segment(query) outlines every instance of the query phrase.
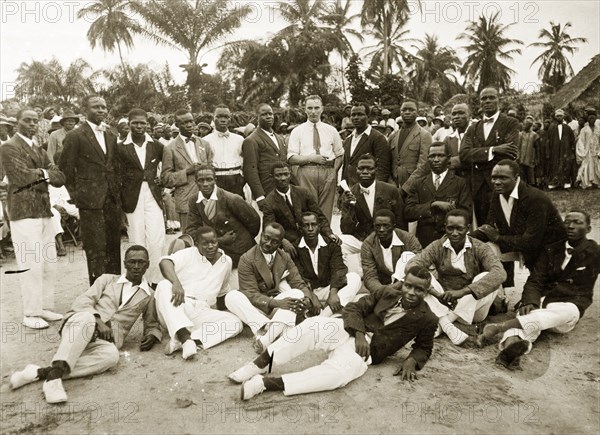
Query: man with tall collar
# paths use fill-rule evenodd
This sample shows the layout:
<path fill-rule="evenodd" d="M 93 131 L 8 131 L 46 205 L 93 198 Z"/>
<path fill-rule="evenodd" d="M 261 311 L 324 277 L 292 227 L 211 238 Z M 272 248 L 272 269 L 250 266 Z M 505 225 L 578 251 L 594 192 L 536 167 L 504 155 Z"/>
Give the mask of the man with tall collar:
<path fill-rule="evenodd" d="M 271 173 L 271 166 L 276 162 L 287 162 L 287 145 L 280 135 L 273 130 L 274 116 L 272 108 L 267 103 L 261 103 L 256 106 L 255 110 L 258 120 L 258 126 L 244 141 L 242 145 L 243 167 L 243 175 L 252 192 L 252 195 L 256 202 L 259 209 L 262 209 L 266 195 L 270 193 L 275 187 L 274 179 Z"/>
<path fill-rule="evenodd" d="M 194 175 L 199 166 L 212 163 L 214 154 L 210 144 L 194 134 L 195 122 L 192 114 L 187 109 L 180 109 L 175 114 L 175 123 L 179 131 L 179 135 L 171 141 L 164 151 L 161 181 L 165 187 L 174 188 L 174 199 L 181 226 L 181 232 L 185 231 L 187 224 L 188 205 L 190 198 L 196 196 L 197 190 Z"/>
<path fill-rule="evenodd" d="M 567 241 L 561 241 L 545 246 L 524 286 L 521 301 L 517 304 L 518 314 L 516 318 L 502 323 L 486 325 L 482 333 L 478 338 L 480 345 L 492 344 L 503 334 L 499 345 L 500 351 L 496 363 L 511 369 L 518 365 L 521 356 L 530 352 L 541 331 L 546 330 L 562 334 L 567 333 L 574 329 L 587 308 L 591 305 L 594 291 L 594 286 L 600 271 L 600 249 L 595 241 L 588 239 L 587 235 L 591 230 L 590 216 L 585 212 L 574 209 L 565 215 L 564 224 L 567 234 Z"/>
<path fill-rule="evenodd" d="M 339 202 L 342 213 L 340 224 L 342 245 L 342 251 L 345 261 L 351 272 L 362 273 L 359 264 L 354 261 L 359 259 L 353 257 L 361 253 L 362 243 L 373 230 L 373 215 L 381 209 L 391 210 L 395 216 L 394 227 L 403 229 L 407 229 L 407 224 L 404 218 L 404 202 L 397 187 L 391 184 L 375 180 L 377 169 L 376 158 L 370 154 L 364 154 L 357 160 L 357 171 L 360 181 L 341 194 Z"/>
<path fill-rule="evenodd" d="M 432 144 L 432 137 L 430 133 L 416 123 L 418 108 L 417 102 L 413 100 L 408 99 L 403 102 L 400 110 L 403 122 L 402 128 L 401 128 L 390 135 L 389 142 L 391 150 L 392 160 L 392 176 L 404 196 L 414 182 L 419 178 L 427 174 L 427 170 L 426 166 L 429 146 Z"/>
<path fill-rule="evenodd" d="M 130 243 L 145 246 L 149 253 L 149 267 L 147 273 L 147 278 L 150 284 L 157 284 L 162 278 L 158 265 L 165 240 L 165 228 L 162 208 L 163 204 L 161 190 L 157 176 L 157 169 L 162 160 L 164 146 L 159 142 L 155 141 L 146 131 L 148 125 L 146 112 L 141 109 L 133 109 L 128 113 L 129 131 L 121 146 L 117 147 L 117 153 L 120 164 L 120 175 L 122 188 L 121 195 L 122 206 L 128 221 L 128 237 Z"/>
<path fill-rule="evenodd" d="M 89 280 L 91 285 L 103 273 L 121 274 L 120 238 L 121 230 L 121 204 L 120 200 L 121 188 L 118 175 L 117 138 L 108 130 L 103 122 L 107 114 L 105 99 L 95 95 L 90 95 L 84 99 L 83 104 L 87 121 L 67 134 L 63 142 L 64 147 L 59 164 L 66 177 L 66 186 L 70 196 L 80 211 L 80 223 L 83 245 L 87 260 Z"/>
<path fill-rule="evenodd" d="M 465 103 L 460 103 L 453 106 L 451 113 L 452 119 L 452 123 L 454 130 L 451 134 L 446 137 L 443 142 L 449 145 L 451 154 L 450 161 L 450 169 L 454 171 L 455 174 L 461 176 L 462 172 L 461 163 L 459 153 L 462 146 L 465 133 L 469 125 L 470 113 L 468 105 Z"/>
<path fill-rule="evenodd" d="M 517 119 L 510 117 L 499 112 L 499 101 L 497 89 L 489 87 L 482 90 L 480 97 L 481 107 L 484 114 L 483 120 L 479 121 L 468 128 L 464 136 L 462 145 L 459 154 L 464 176 L 469 183 L 474 203 L 474 208 L 477 225 L 483 225 L 486 221 L 493 190 L 491 178 L 492 169 L 496 163 L 503 159 L 517 160 L 519 147 L 519 123 Z"/>
<path fill-rule="evenodd" d="M 244 139 L 242 136 L 231 132 L 228 129 L 231 117 L 231 113 L 228 107 L 222 104 L 215 107 L 214 117 L 215 131 L 203 137 L 210 145 L 214 153 L 213 163 L 215 170 L 217 186 L 232 193 L 237 194 L 243 198 L 244 196 L 243 188 L 245 183 L 242 173 L 242 146 Z"/>
<path fill-rule="evenodd" d="M 576 143 L 574 134 L 571 128 L 564 122 L 564 112 L 561 108 L 555 111 L 555 122 L 550 125 L 547 135 L 550 156 L 548 173 L 550 177 L 548 184 L 549 189 L 557 188 L 569 188 L 574 185 L 577 175 L 576 148 Z"/>
<path fill-rule="evenodd" d="M 40 329 L 49 327 L 47 321 L 61 320 L 62 316 L 49 310 L 53 307 L 56 272 L 56 250 L 55 239 L 56 231 L 51 221 L 52 216 L 48 188 L 49 183 L 57 187 L 61 186 L 65 180 L 64 174 L 49 159 L 45 151 L 33 142 L 38 126 L 38 114 L 32 109 L 22 109 L 17 114 L 17 133 L 0 147 L 0 163 L 8 180 L 8 215 L 17 265 L 18 265 L 24 316 L 23 324 L 29 328 Z"/>
<path fill-rule="evenodd" d="M 354 131 L 343 141 L 344 153 L 344 157 L 342 169 L 342 180 L 346 180 L 347 184 L 351 186 L 359 182 L 359 177 L 356 168 L 359 157 L 368 152 L 375 157 L 377 161 L 377 168 L 376 179 L 380 181 L 387 182 L 390 177 L 390 149 L 385 136 L 377 130 L 372 128 L 368 123 L 369 111 L 369 106 L 365 103 L 355 103 L 351 110 L 351 119 L 354 126 Z"/>

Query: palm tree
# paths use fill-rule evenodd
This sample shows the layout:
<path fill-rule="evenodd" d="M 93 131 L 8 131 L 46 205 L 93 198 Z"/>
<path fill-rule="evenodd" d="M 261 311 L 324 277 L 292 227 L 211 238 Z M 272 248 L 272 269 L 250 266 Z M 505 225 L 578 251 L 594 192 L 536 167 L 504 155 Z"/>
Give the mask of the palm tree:
<path fill-rule="evenodd" d="M 347 0 L 344 4 L 342 0 L 336 0 L 336 3 L 330 8 L 322 20 L 330 26 L 328 31 L 330 40 L 332 41 L 336 51 L 339 53 L 341 61 L 341 81 L 345 101 L 347 102 L 345 79 L 343 74 L 344 70 L 344 59 L 356 53 L 355 52 L 348 38 L 348 34 L 363 42 L 364 38 L 362 34 L 353 28 L 353 23 L 359 16 L 358 14 L 350 15 L 351 0 Z"/>
<path fill-rule="evenodd" d="M 148 30 L 144 35 L 156 42 L 186 52 L 188 59 L 188 63 L 180 66 L 188 72 L 186 82 L 191 96 L 197 91 L 200 83 L 203 65 L 198 64 L 201 59 L 200 53 L 204 50 L 220 48 L 213 46 L 232 33 L 240 26 L 242 21 L 252 10 L 250 5 L 238 5 L 233 9 L 229 8 L 229 0 L 197 0 L 193 2 L 186 0 L 139 0 L 131 4 L 131 8 L 140 15 L 148 26 Z M 197 106 L 198 100 L 192 99 L 192 105 Z"/>
<path fill-rule="evenodd" d="M 33 61 L 30 63 L 22 62 L 16 71 L 17 73 L 15 93 L 18 99 L 26 101 L 34 100 L 44 95 L 45 84 L 47 79 L 47 67 L 45 63 L 40 61 Z"/>
<path fill-rule="evenodd" d="M 529 47 L 537 47 L 545 49 L 531 64 L 540 63 L 538 74 L 543 83 L 552 86 L 556 92 L 565 83 L 567 78 L 574 75 L 573 69 L 566 55 L 571 55 L 579 49 L 574 45 L 587 42 L 586 38 L 577 37 L 573 38 L 567 33 L 567 29 L 572 26 L 570 22 L 565 23 L 562 27 L 560 23 L 556 24 L 550 20 L 550 30 L 545 29 L 541 29 L 539 33 L 538 38 L 546 41 L 529 44 Z"/>
<path fill-rule="evenodd" d="M 440 46 L 438 37 L 435 35 L 426 34 L 424 40 L 418 45 L 412 46 L 417 50 L 413 69 L 409 74 L 414 92 L 417 99 L 421 101 L 426 101 L 435 104 L 445 101 L 453 95 L 461 90 L 456 78 L 453 74 L 458 71 L 460 63 L 455 51 L 449 46 L 444 47 Z"/>
<path fill-rule="evenodd" d="M 126 65 L 123 59 L 121 44 L 123 44 L 130 49 L 133 45 L 132 33 L 144 34 L 144 30 L 136 20 L 132 18 L 128 12 L 131 2 L 130 0 L 97 0 L 78 11 L 77 16 L 80 19 L 86 18 L 92 16 L 97 18 L 91 25 L 87 33 L 87 38 L 93 50 L 98 44 L 105 52 L 112 52 L 116 47 L 118 51 L 121 64 L 125 73 L 125 77 L 127 80 L 127 74 Z"/>
<path fill-rule="evenodd" d="M 466 32 L 460 34 L 458 38 L 468 40 L 469 44 L 463 48 L 468 52 L 468 57 L 461 70 L 462 74 L 472 83 L 478 82 L 478 92 L 487 86 L 496 86 L 503 90 L 509 89 L 510 83 L 510 78 L 514 71 L 500 60 L 511 60 L 515 54 L 521 54 L 521 48 L 508 49 L 507 46 L 512 44 L 523 45 L 522 41 L 505 37 L 505 33 L 512 24 L 504 25 L 499 23 L 499 12 L 488 19 L 482 14 L 477 21 L 471 21 L 467 27 Z"/>
<path fill-rule="evenodd" d="M 367 32 L 372 34 L 378 39 L 381 52 L 380 58 L 382 63 L 381 68 L 382 75 L 387 75 L 390 71 L 393 59 L 398 56 L 389 53 L 394 50 L 394 41 L 399 39 L 397 33 L 407 22 L 411 11 L 411 2 L 407 0 L 364 0 L 361 13 L 361 25 Z M 420 7 L 420 0 L 415 3 Z M 372 25 L 375 31 L 371 30 Z"/>

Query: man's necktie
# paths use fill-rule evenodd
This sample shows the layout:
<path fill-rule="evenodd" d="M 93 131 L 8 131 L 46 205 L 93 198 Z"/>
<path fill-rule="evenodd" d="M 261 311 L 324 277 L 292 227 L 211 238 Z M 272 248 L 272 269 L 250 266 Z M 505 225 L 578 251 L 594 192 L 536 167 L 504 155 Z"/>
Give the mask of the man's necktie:
<path fill-rule="evenodd" d="M 435 176 L 434 185 L 436 190 L 438 190 L 440 183 L 441 175 L 437 174 Z"/>
<path fill-rule="evenodd" d="M 218 137 L 223 138 L 229 138 L 230 134 L 228 131 L 226 132 L 218 132 Z"/>
<path fill-rule="evenodd" d="M 214 200 L 209 199 L 205 199 L 202 201 L 204 205 L 204 210 L 206 215 L 209 220 L 213 219 L 216 213 L 216 204 Z"/>
<path fill-rule="evenodd" d="M 295 216 L 294 209 L 289 196 L 287 193 L 285 196 L 285 201 L 293 217 L 296 218 Z"/>
<path fill-rule="evenodd" d="M 360 190 L 361 194 L 365 195 L 369 195 L 370 190 L 367 188 L 362 188 L 361 186 Z"/>
<path fill-rule="evenodd" d="M 483 122 L 486 123 L 493 123 L 494 119 L 493 117 L 485 117 L 484 115 Z"/>
<path fill-rule="evenodd" d="M 320 154 L 321 146 L 320 136 L 317 127 L 317 123 L 313 124 L 313 146 L 315 150 L 316 154 Z"/>

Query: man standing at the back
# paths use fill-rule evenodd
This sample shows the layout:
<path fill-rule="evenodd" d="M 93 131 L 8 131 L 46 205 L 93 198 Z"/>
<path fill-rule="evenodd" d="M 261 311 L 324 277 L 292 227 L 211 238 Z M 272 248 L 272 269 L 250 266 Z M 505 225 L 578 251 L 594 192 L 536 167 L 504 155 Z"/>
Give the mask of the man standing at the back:
<path fill-rule="evenodd" d="M 107 128 L 103 121 L 108 113 L 104 98 L 94 95 L 84 98 L 83 106 L 87 120 L 81 126 L 67 133 L 63 142 L 64 147 L 59 164 L 66 177 L 66 186 L 70 196 L 80 211 L 80 223 L 83 245 L 87 260 L 89 280 L 91 285 L 102 274 L 107 273 L 120 275 L 121 271 L 120 242 L 121 222 L 120 185 L 118 176 L 117 139 Z"/>

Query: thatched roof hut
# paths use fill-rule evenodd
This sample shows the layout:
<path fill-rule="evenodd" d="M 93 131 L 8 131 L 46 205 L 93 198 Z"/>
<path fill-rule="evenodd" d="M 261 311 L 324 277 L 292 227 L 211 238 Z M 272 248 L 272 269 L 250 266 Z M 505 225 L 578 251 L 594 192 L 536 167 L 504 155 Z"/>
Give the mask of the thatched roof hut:
<path fill-rule="evenodd" d="M 589 106 L 600 107 L 600 54 L 598 54 L 577 74 L 557 92 L 550 98 L 550 103 L 556 108 L 564 108 L 571 103 L 574 109 Z"/>

